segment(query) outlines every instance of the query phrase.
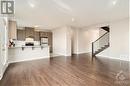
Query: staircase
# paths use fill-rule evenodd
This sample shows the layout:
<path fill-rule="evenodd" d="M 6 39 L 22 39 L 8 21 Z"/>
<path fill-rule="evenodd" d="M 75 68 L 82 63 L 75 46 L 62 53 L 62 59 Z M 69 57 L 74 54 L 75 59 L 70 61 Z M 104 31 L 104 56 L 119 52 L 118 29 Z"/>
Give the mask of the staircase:
<path fill-rule="evenodd" d="M 106 31 L 106 33 L 104 34 L 96 40 L 97 41 L 92 42 L 92 57 L 94 57 L 98 54 L 106 49 L 110 46 L 109 39 L 109 27 L 108 26 L 102 27 L 100 28 Z"/>

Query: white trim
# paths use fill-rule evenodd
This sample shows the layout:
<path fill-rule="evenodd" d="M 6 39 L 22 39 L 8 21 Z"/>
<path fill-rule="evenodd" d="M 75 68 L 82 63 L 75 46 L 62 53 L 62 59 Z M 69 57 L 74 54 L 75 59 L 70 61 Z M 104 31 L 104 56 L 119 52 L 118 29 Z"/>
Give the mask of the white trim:
<path fill-rule="evenodd" d="M 1 72 L 2 72 L 0 77 L 0 81 L 2 79 L 4 74 L 6 70 L 9 65 L 9 63 L 8 63 L 4 65 Z"/>
<path fill-rule="evenodd" d="M 130 62 L 130 59 L 128 60 L 123 59 L 115 57 L 106 56 L 100 55 L 96 55 L 97 57 L 106 58 L 118 60 L 126 61 Z"/>
<path fill-rule="evenodd" d="M 90 53 L 92 52 L 75 52 L 72 54 L 81 54 Z"/>

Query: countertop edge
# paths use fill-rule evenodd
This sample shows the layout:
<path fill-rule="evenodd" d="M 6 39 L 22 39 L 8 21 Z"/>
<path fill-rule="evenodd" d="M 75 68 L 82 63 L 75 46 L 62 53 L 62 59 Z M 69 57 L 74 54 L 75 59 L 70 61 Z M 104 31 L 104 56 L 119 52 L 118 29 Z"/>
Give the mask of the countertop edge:
<path fill-rule="evenodd" d="M 12 49 L 19 48 L 41 48 L 50 47 L 48 46 L 19 46 L 15 47 L 8 47 L 8 49 Z"/>

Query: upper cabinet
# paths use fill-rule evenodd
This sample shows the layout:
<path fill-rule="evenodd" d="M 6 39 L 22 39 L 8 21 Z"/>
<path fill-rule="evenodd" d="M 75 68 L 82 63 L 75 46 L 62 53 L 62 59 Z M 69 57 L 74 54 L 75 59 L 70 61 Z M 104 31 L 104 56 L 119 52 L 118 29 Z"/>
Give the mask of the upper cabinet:
<path fill-rule="evenodd" d="M 48 44 L 50 47 L 50 51 L 51 53 L 53 49 L 52 48 L 53 46 L 52 39 L 53 41 L 52 36 L 52 32 L 48 32 Z"/>
<path fill-rule="evenodd" d="M 17 26 L 16 21 L 9 21 L 9 32 L 8 30 L 9 34 L 9 39 L 17 39 Z"/>
<path fill-rule="evenodd" d="M 53 47 L 52 40 L 53 40 L 52 37 L 52 32 L 40 32 L 40 38 L 42 38 L 47 37 L 48 39 L 48 44 L 50 47 L 50 52 L 52 52 L 52 45 Z"/>
<path fill-rule="evenodd" d="M 29 27 L 25 27 L 25 35 L 27 39 L 29 37 L 34 38 L 35 33 L 34 32 L 34 28 Z"/>
<path fill-rule="evenodd" d="M 25 41 L 25 30 L 23 29 L 17 29 L 17 40 L 21 41 Z"/>
<path fill-rule="evenodd" d="M 36 41 L 40 41 L 40 32 L 36 31 L 34 33 L 34 40 Z"/>
<path fill-rule="evenodd" d="M 48 37 L 48 32 L 40 32 L 40 37 Z"/>

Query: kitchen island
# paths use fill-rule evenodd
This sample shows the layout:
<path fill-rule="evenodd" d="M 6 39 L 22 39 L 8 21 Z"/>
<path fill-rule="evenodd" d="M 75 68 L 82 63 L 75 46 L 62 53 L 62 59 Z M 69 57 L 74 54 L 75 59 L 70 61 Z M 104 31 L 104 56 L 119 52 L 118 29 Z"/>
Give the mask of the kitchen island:
<path fill-rule="evenodd" d="M 25 61 L 32 60 L 41 59 L 46 58 L 50 58 L 49 46 L 17 46 L 15 47 L 11 47 L 10 46 L 8 55 L 9 57 L 9 62 L 12 62 L 10 63 L 15 62 Z"/>

